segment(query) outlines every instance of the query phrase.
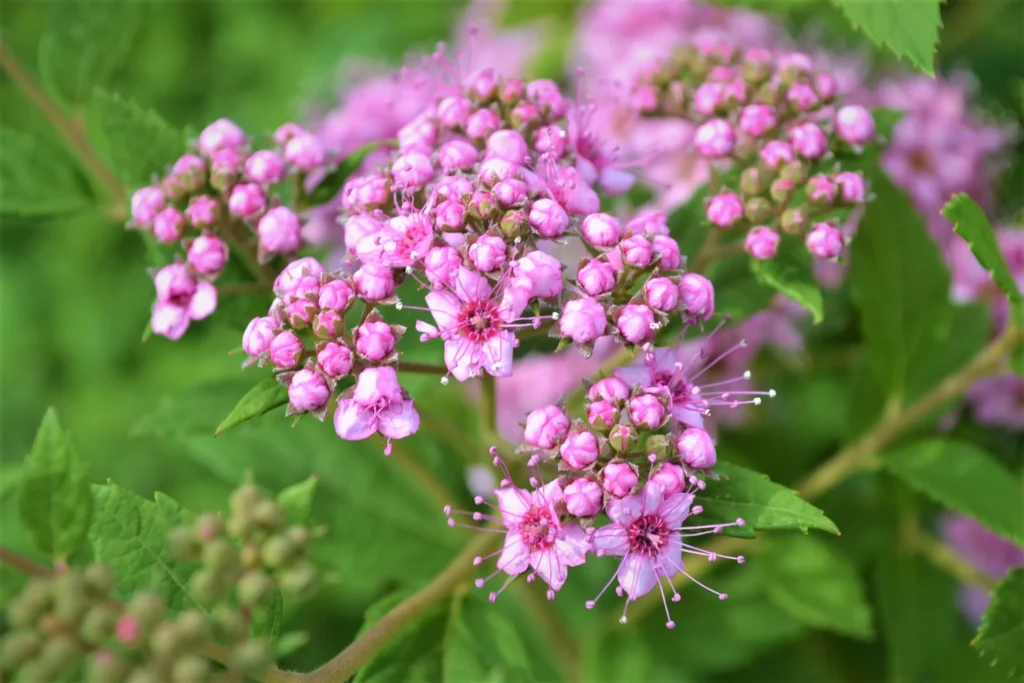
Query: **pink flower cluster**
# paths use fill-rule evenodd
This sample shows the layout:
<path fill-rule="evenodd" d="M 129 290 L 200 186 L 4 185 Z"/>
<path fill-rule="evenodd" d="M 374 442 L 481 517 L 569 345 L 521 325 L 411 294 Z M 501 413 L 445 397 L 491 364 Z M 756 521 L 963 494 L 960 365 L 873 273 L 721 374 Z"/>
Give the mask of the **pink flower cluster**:
<path fill-rule="evenodd" d="M 940 527 L 941 535 L 953 550 L 985 575 L 995 580 L 1002 579 L 1007 572 L 1017 567 L 1024 566 L 1024 549 L 998 536 L 973 519 L 965 516 L 949 514 L 941 519 Z M 961 591 L 961 608 L 968 618 L 975 623 L 980 622 L 991 598 L 989 591 L 972 586 L 965 585 Z"/>
<path fill-rule="evenodd" d="M 211 314 L 217 306 L 217 292 L 212 283 L 220 277 L 228 262 L 228 240 L 240 240 L 253 247 L 260 265 L 280 255 L 294 254 L 302 244 L 300 219 L 294 210 L 280 205 L 272 195 L 273 187 L 291 175 L 303 176 L 323 168 L 326 153 L 317 138 L 294 124 L 285 124 L 274 134 L 275 148 L 251 151 L 244 130 L 225 118 L 208 125 L 200 134 L 194 151 L 179 158 L 165 176 L 150 186 L 138 189 L 132 196 L 129 227 L 145 230 L 160 244 L 180 244 L 185 257 L 157 272 L 154 277 L 157 295 L 151 318 L 152 332 L 171 339 L 180 339 L 190 324 Z"/>
<path fill-rule="evenodd" d="M 802 237 L 809 252 L 819 259 L 836 259 L 844 248 L 844 236 L 838 227 L 854 208 L 867 200 L 867 187 L 861 174 L 841 170 L 841 157 L 859 153 L 877 138 L 872 114 L 860 105 L 840 105 L 836 80 L 827 72 L 815 71 L 810 57 L 801 53 L 776 54 L 764 48 L 739 49 L 728 43 L 704 43 L 679 49 L 672 57 L 655 61 L 635 82 L 632 96 L 634 108 L 647 117 L 680 119 L 696 126 L 693 143 L 698 153 L 720 171 L 721 177 L 706 205 L 706 220 L 715 227 L 747 230 L 745 249 L 752 257 L 763 260 L 775 258 L 783 233 Z"/>

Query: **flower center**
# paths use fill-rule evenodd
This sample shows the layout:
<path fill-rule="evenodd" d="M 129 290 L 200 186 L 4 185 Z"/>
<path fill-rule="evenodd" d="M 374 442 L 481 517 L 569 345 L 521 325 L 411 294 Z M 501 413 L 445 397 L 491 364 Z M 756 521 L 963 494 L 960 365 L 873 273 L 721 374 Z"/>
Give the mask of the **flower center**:
<path fill-rule="evenodd" d="M 481 343 L 490 339 L 498 332 L 501 320 L 496 306 L 488 300 L 482 301 L 473 301 L 466 304 L 459 315 L 457 325 L 460 335 L 476 343 Z"/>
<path fill-rule="evenodd" d="M 558 523 L 548 508 L 534 507 L 526 512 L 520 524 L 519 531 L 524 543 L 531 551 L 544 550 L 550 547 L 556 539 Z"/>
<path fill-rule="evenodd" d="M 631 552 L 636 552 L 648 555 L 657 555 L 668 541 L 670 530 L 662 517 L 658 515 L 644 515 L 639 518 L 629 527 L 628 534 Z"/>
<path fill-rule="evenodd" d="M 919 148 L 911 151 L 908 156 L 908 160 L 911 168 L 920 173 L 929 173 L 933 172 L 935 164 L 929 151 L 924 148 Z"/>
<path fill-rule="evenodd" d="M 675 373 L 665 372 L 656 372 L 653 378 L 655 386 L 663 387 L 667 389 L 670 393 L 673 403 L 680 403 L 685 402 L 691 398 L 691 384 L 684 379 L 677 378 Z"/>

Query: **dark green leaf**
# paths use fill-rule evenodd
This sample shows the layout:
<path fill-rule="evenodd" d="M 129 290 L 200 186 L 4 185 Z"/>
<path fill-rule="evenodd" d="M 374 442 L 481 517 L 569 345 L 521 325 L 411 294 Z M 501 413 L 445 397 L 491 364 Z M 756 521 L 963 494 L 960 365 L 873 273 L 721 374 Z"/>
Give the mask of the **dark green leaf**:
<path fill-rule="evenodd" d="M 821 539 L 809 536 L 789 536 L 772 540 L 757 557 L 766 576 L 767 593 L 770 600 L 794 618 L 809 626 L 827 630 L 858 639 L 870 639 L 874 634 L 871 609 L 866 599 L 864 589 L 856 568 L 850 560 Z"/>
<path fill-rule="evenodd" d="M 65 557 L 78 547 L 88 532 L 93 510 L 92 500 L 86 478 L 86 466 L 77 450 L 61 427 L 54 409 L 50 408 L 45 414 L 36 436 L 32 449 L 22 466 L 20 474 L 20 510 L 22 519 L 31 532 L 39 551 L 53 557 Z"/>
<path fill-rule="evenodd" d="M 739 536 L 752 537 L 754 531 L 782 529 L 798 529 L 805 532 L 812 528 L 838 534 L 838 529 L 819 509 L 801 499 L 795 491 L 770 481 L 767 476 L 733 464 L 720 461 L 715 470 L 723 476 L 719 481 L 709 482 L 707 488 L 696 497 L 696 503 L 704 507 L 704 515 L 715 521 L 728 522 L 742 517 L 746 523 L 744 527 L 730 527 L 725 530 Z"/>
<path fill-rule="evenodd" d="M 5 214 L 28 216 L 41 216 L 68 213 L 91 205 L 92 201 L 76 170 L 76 162 L 62 149 L 40 138 L 0 127 L 0 188 L 0 211 Z"/>
<path fill-rule="evenodd" d="M 709 267 L 707 275 L 715 285 L 715 309 L 717 313 L 730 316 L 734 323 L 742 320 L 769 307 L 775 290 L 760 283 L 752 273 L 746 255 L 735 255 L 718 260 Z"/>
<path fill-rule="evenodd" d="M 764 261 L 750 259 L 750 266 L 759 282 L 783 294 L 797 302 L 812 313 L 814 324 L 820 323 L 824 315 L 824 309 L 822 295 L 814 277 L 810 254 L 802 243 L 794 238 L 783 236 L 776 258 Z"/>
<path fill-rule="evenodd" d="M 667 222 L 671 235 L 678 243 L 682 255 L 692 260 L 703 242 L 710 228 L 706 223 L 705 200 L 708 194 L 708 187 L 705 185 L 695 192 L 686 203 L 673 210 L 667 217 Z"/>
<path fill-rule="evenodd" d="M 880 455 L 881 462 L 886 469 L 917 490 L 945 506 L 974 518 L 994 532 L 1020 545 L 1024 545 L 1024 490 L 1015 478 L 986 453 L 972 444 L 944 439 L 931 439 L 918 442 L 897 450 Z"/>
<path fill-rule="evenodd" d="M 277 496 L 277 501 L 285 512 L 290 522 L 296 524 L 305 524 L 310 518 L 313 500 L 319 478 L 315 474 L 302 481 L 283 489 Z"/>
<path fill-rule="evenodd" d="M 972 644 L 992 665 L 1007 673 L 1010 677 L 1019 678 L 1024 670 L 1024 586 L 1024 568 L 1015 568 L 998 585 L 989 606 L 984 615 L 980 629 Z"/>
<path fill-rule="evenodd" d="M 173 128 L 156 113 L 118 95 L 96 89 L 89 104 L 86 114 L 86 130 L 89 139 L 101 157 L 121 181 L 130 189 L 150 183 L 154 174 L 161 173 L 185 151 L 185 140 L 182 132 Z"/>
<path fill-rule="evenodd" d="M 1024 300 L 1012 300 L 1009 302 L 1011 323 L 1019 330 L 1024 330 Z M 1015 374 L 1024 376 L 1024 344 L 1019 344 L 1011 356 L 1010 361 L 1011 369 Z"/>
<path fill-rule="evenodd" d="M 232 427 L 265 414 L 272 410 L 288 403 L 288 396 L 287 387 L 274 377 L 269 377 L 258 384 L 243 396 L 229 414 L 216 429 L 215 435 L 219 436 Z"/>
<path fill-rule="evenodd" d="M 1011 298 L 1022 299 L 1022 294 L 1002 255 L 993 229 L 981 207 L 966 194 L 955 194 L 942 210 L 943 215 L 953 223 L 954 230 L 968 243 L 976 259 L 990 274 L 994 282 Z"/>
<path fill-rule="evenodd" d="M 349 176 L 359 168 L 367 156 L 385 144 L 389 145 L 390 141 L 375 141 L 364 145 L 354 151 L 347 157 L 330 173 L 323 179 L 309 195 L 308 200 L 309 205 L 319 205 L 329 201 L 335 197 Z"/>
<path fill-rule="evenodd" d="M 941 25 L 940 0 L 833 0 L 854 27 L 858 29 L 879 46 L 887 47 L 898 56 L 908 61 L 929 75 L 934 75 L 934 58 Z"/>

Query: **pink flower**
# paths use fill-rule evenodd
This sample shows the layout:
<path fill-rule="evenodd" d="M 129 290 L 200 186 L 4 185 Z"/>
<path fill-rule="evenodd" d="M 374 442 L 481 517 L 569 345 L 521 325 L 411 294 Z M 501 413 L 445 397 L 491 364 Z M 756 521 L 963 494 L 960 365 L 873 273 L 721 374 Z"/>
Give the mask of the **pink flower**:
<path fill-rule="evenodd" d="M 808 249 L 815 257 L 823 259 L 832 259 L 838 257 L 842 251 L 844 244 L 843 236 L 839 228 L 825 222 L 816 224 L 810 232 L 806 235 L 805 242 Z"/>
<path fill-rule="evenodd" d="M 715 226 L 725 228 L 730 227 L 743 217 L 744 208 L 741 198 L 736 193 L 725 191 L 711 198 L 706 207 L 706 214 L 709 221 Z"/>
<path fill-rule="evenodd" d="M 367 300 L 373 302 L 381 301 L 388 298 L 394 293 L 395 287 L 394 275 L 390 268 L 378 264 L 368 263 L 359 268 L 353 276 L 353 282 L 355 290 L 358 294 Z"/>
<path fill-rule="evenodd" d="M 744 246 L 745 250 L 754 258 L 760 260 L 768 260 L 775 257 L 781 238 L 779 234 L 765 226 L 759 226 L 751 229 L 746 236 Z"/>
<path fill-rule="evenodd" d="M 210 197 L 203 195 L 193 197 L 185 211 L 186 217 L 193 227 L 198 228 L 205 228 L 212 227 L 217 221 L 219 210 L 219 206 L 216 200 Z"/>
<path fill-rule="evenodd" d="M 272 341 L 269 348 L 270 360 L 277 369 L 290 369 L 298 365 L 304 351 L 304 346 L 301 339 L 291 330 L 285 330 L 276 335 Z"/>
<path fill-rule="evenodd" d="M 253 216 L 263 211 L 266 205 L 266 196 L 261 186 L 255 183 L 242 183 L 232 188 L 228 201 L 228 207 L 231 214 L 243 218 Z"/>
<path fill-rule="evenodd" d="M 645 282 L 643 289 L 646 300 L 649 306 L 658 311 L 671 312 L 678 306 L 679 298 L 679 291 L 677 285 L 667 277 L 652 277 Z"/>
<path fill-rule="evenodd" d="M 1024 549 L 996 535 L 971 518 L 959 515 L 948 514 L 943 517 L 940 527 L 942 536 L 953 550 L 981 572 L 993 579 L 1000 579 L 1010 570 L 1024 565 Z M 990 600 L 989 592 L 972 586 L 964 586 L 961 593 L 961 604 L 964 612 L 973 622 L 980 622 Z"/>
<path fill-rule="evenodd" d="M 593 246 L 604 248 L 609 248 L 615 246 L 622 239 L 623 231 L 621 224 L 616 218 L 604 213 L 597 213 L 587 216 L 583 221 L 580 228 L 580 235 Z"/>
<path fill-rule="evenodd" d="M 541 237 L 549 239 L 560 237 L 567 230 L 569 223 L 569 217 L 564 208 L 553 199 L 542 198 L 533 202 L 530 210 L 529 219 L 530 224 Z"/>
<path fill-rule="evenodd" d="M 380 319 L 375 320 L 368 320 L 356 328 L 354 335 L 356 350 L 364 357 L 372 361 L 380 361 L 387 357 L 395 347 L 396 339 L 390 325 Z"/>
<path fill-rule="evenodd" d="M 210 156 L 215 152 L 222 149 L 233 149 L 241 147 L 246 143 L 245 135 L 242 129 L 235 123 L 225 118 L 221 118 L 208 125 L 200 134 L 198 144 L 199 149 L 205 156 Z"/>
<path fill-rule="evenodd" d="M 217 290 L 211 283 L 196 280 L 188 271 L 184 264 L 174 263 L 163 268 L 155 274 L 154 281 L 157 297 L 152 310 L 150 325 L 154 333 L 176 341 L 185 333 L 192 321 L 204 319 L 214 312 L 217 305 Z"/>
<path fill-rule="evenodd" d="M 559 327 L 563 336 L 570 338 L 578 344 L 588 344 L 595 341 L 604 334 L 607 327 L 606 313 L 602 305 L 597 301 L 591 298 L 583 298 L 569 301 L 565 305 L 559 320 Z"/>
<path fill-rule="evenodd" d="M 503 238 L 496 235 L 489 235 L 485 234 L 480 237 L 470 246 L 468 254 L 470 260 L 475 267 L 482 272 L 487 272 L 495 270 L 505 263 L 506 258 L 507 246 Z"/>
<path fill-rule="evenodd" d="M 700 470 L 710 470 L 716 463 L 717 459 L 715 445 L 709 434 L 701 428 L 690 427 L 682 431 L 676 439 L 676 449 L 685 465 L 691 469 Z"/>
<path fill-rule="evenodd" d="M 352 353 L 348 347 L 340 343 L 331 341 L 325 344 L 317 353 L 317 363 L 326 375 L 333 378 L 338 378 L 346 375 L 352 370 Z"/>
<path fill-rule="evenodd" d="M 1001 428 L 1014 432 L 1024 431 L 1024 378 L 1010 373 L 978 381 L 968 390 L 967 401 L 972 406 L 974 418 L 978 423 Z"/>
<path fill-rule="evenodd" d="M 303 131 L 290 138 L 284 145 L 283 157 L 286 162 L 303 172 L 309 172 L 324 164 L 326 160 L 326 154 L 321 142 L 311 134 Z"/>
<path fill-rule="evenodd" d="M 629 463 L 614 461 L 607 464 L 602 471 L 602 486 L 611 496 L 620 497 L 628 495 L 637 486 L 638 478 L 636 468 Z"/>
<path fill-rule="evenodd" d="M 657 331 L 654 313 L 649 307 L 641 304 L 628 304 L 621 309 L 616 318 L 616 325 L 619 332 L 625 340 L 633 344 L 641 344 L 651 339 Z"/>
<path fill-rule="evenodd" d="M 577 283 L 583 291 L 592 296 L 599 296 L 612 291 L 616 283 L 616 273 L 614 268 L 607 262 L 594 259 L 586 263 L 577 274 Z"/>
<path fill-rule="evenodd" d="M 269 351 L 272 342 L 278 331 L 278 323 L 269 317 L 257 317 L 250 321 L 243 335 L 242 344 L 243 350 L 251 357 L 261 356 Z"/>
<path fill-rule="evenodd" d="M 684 320 L 690 324 L 706 321 L 714 314 L 714 287 L 708 279 L 696 273 L 686 273 L 679 281 L 679 298 Z"/>
<path fill-rule="evenodd" d="M 137 227 L 151 227 L 156 216 L 166 205 L 166 195 L 160 187 L 144 187 L 135 191 L 131 199 L 131 213 L 132 223 Z"/>
<path fill-rule="evenodd" d="M 181 239 L 183 231 L 185 227 L 185 219 L 181 212 L 172 206 L 168 206 L 159 212 L 154 218 L 152 228 L 153 234 L 157 241 L 163 244 L 170 244 L 176 242 Z"/>
<path fill-rule="evenodd" d="M 341 398 L 334 416 L 335 429 L 339 437 L 346 440 L 362 440 L 378 432 L 389 440 L 385 455 L 390 454 L 390 440 L 404 438 L 418 431 L 420 419 L 411 399 L 407 398 L 400 385 L 394 367 L 384 366 L 366 368 L 360 374 L 351 395 Z"/>
<path fill-rule="evenodd" d="M 330 395 L 330 391 L 324 378 L 314 370 L 308 369 L 301 369 L 292 376 L 288 387 L 289 405 L 292 413 L 315 412 L 326 405 Z"/>
<path fill-rule="evenodd" d="M 568 432 L 569 426 L 569 419 L 557 405 L 548 405 L 531 412 L 527 417 L 523 439 L 526 444 L 546 449 L 553 448 L 563 440 Z"/>
<path fill-rule="evenodd" d="M 570 514 L 580 517 L 593 517 L 601 511 L 603 499 L 603 491 L 599 483 L 587 478 L 577 478 L 564 487 L 564 498 L 566 509 Z"/>
<path fill-rule="evenodd" d="M 257 231 L 259 238 L 259 245 L 262 251 L 268 254 L 284 254 L 297 251 L 301 242 L 301 226 L 299 218 L 290 208 L 280 206 L 269 210 L 259 221 Z"/>
<path fill-rule="evenodd" d="M 546 298 L 557 297 L 562 291 L 563 287 L 561 263 L 558 259 L 542 251 L 537 250 L 531 252 L 513 264 L 513 276 L 525 279 L 531 283 L 531 298 Z"/>
<path fill-rule="evenodd" d="M 694 144 L 700 154 L 707 158 L 714 159 L 726 157 L 731 154 L 735 146 L 735 134 L 729 123 L 723 119 L 712 119 L 697 128 L 694 138 Z"/>
<path fill-rule="evenodd" d="M 862 145 L 872 140 L 875 135 L 875 123 L 870 112 L 862 106 L 856 105 L 843 106 L 836 114 L 835 121 L 836 131 L 840 138 L 853 145 Z"/>
<path fill-rule="evenodd" d="M 794 150 L 800 155 L 808 159 L 820 159 L 828 150 L 828 138 L 824 131 L 815 123 L 806 122 L 790 129 L 790 141 Z"/>
<path fill-rule="evenodd" d="M 199 274 L 211 276 L 217 276 L 223 269 L 228 259 L 228 248 L 226 243 L 217 236 L 210 234 L 203 234 L 196 238 L 189 247 L 187 258 L 188 264 Z"/>
<path fill-rule="evenodd" d="M 586 468 L 596 462 L 599 454 L 600 446 L 596 436 L 588 431 L 580 431 L 569 434 L 559 449 L 562 460 L 568 467 L 577 470 Z"/>
<path fill-rule="evenodd" d="M 245 168 L 246 176 L 251 180 L 263 185 L 271 185 L 281 181 L 285 177 L 286 171 L 285 163 L 274 150 L 260 150 L 253 153 L 245 162 Z"/>
<path fill-rule="evenodd" d="M 630 400 L 628 406 L 631 423 L 639 429 L 654 430 L 660 428 L 666 416 L 666 409 L 654 394 L 642 394 Z"/>

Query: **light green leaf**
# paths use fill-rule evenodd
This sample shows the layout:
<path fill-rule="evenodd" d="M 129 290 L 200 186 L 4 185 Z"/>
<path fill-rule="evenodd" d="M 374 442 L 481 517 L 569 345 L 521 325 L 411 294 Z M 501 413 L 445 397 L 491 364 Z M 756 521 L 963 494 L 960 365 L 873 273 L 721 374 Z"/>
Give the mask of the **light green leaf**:
<path fill-rule="evenodd" d="M 775 258 L 764 261 L 750 259 L 750 266 L 758 281 L 796 301 L 813 314 L 813 322 L 818 325 L 824 318 L 824 308 L 822 295 L 814 277 L 810 254 L 799 240 L 784 235 Z"/>
<path fill-rule="evenodd" d="M 291 523 L 304 524 L 309 520 L 311 513 L 313 500 L 319 478 L 315 474 L 302 481 L 283 489 L 277 496 L 277 501 L 283 509 Z"/>
<path fill-rule="evenodd" d="M 761 571 L 765 572 L 768 598 L 777 606 L 794 618 L 809 626 L 827 630 L 858 639 L 871 639 L 874 634 L 871 610 L 856 568 L 850 560 L 821 539 L 809 536 L 788 536 L 772 540 L 758 557 Z"/>
<path fill-rule="evenodd" d="M 250 636 L 256 638 L 265 638 L 272 641 L 277 638 L 281 631 L 283 623 L 283 598 L 280 590 L 276 588 L 272 592 L 270 600 L 259 605 L 253 612 L 252 621 L 250 625 Z"/>
<path fill-rule="evenodd" d="M 92 486 L 94 505 L 94 522 L 88 533 L 95 561 L 107 564 L 118 576 L 118 597 L 126 598 L 138 590 L 152 590 L 161 596 L 171 608 L 178 610 L 198 605 L 187 593 L 187 586 L 194 564 L 179 561 L 169 551 L 166 540 L 171 529 L 191 521 L 192 515 L 171 498 L 159 492 L 155 493 L 152 501 L 140 497 L 108 481 L 108 484 Z"/>
<path fill-rule="evenodd" d="M 86 466 L 77 450 L 61 427 L 54 409 L 50 408 L 46 413 L 39 428 L 31 451 L 21 467 L 19 488 L 21 517 L 31 532 L 39 551 L 53 557 L 65 557 L 77 548 L 88 532 L 93 511 L 92 500 L 86 476 Z"/>
<path fill-rule="evenodd" d="M 954 230 L 968 243 L 976 259 L 990 274 L 994 282 L 1010 297 L 1018 300 L 1022 298 L 1022 294 L 1001 252 L 993 229 L 980 206 L 967 195 L 961 193 L 955 195 L 942 210 L 944 216 L 953 223 Z"/>
<path fill-rule="evenodd" d="M 255 386 L 243 396 L 229 414 L 216 429 L 215 435 L 219 436 L 229 429 L 237 425 L 260 416 L 272 410 L 288 403 L 288 395 L 287 386 L 278 381 L 275 377 L 268 377 Z"/>
<path fill-rule="evenodd" d="M 885 468 L 916 490 L 930 497 L 940 504 L 972 517 L 997 534 L 1024 547 L 1024 489 L 1012 475 L 986 453 L 973 444 L 945 439 L 929 439 L 880 455 L 880 461 Z"/>
<path fill-rule="evenodd" d="M 838 534 L 838 530 L 834 524 L 821 510 L 801 499 L 795 491 L 773 482 L 765 475 L 734 464 L 720 461 L 715 470 L 723 476 L 720 480 L 708 482 L 707 488 L 696 496 L 695 503 L 704 506 L 702 517 L 707 517 L 713 521 L 730 522 L 738 518 L 744 518 L 745 527 L 727 527 L 724 533 L 744 537 L 754 537 L 753 531 L 796 529 L 806 532 L 811 528 Z"/>
<path fill-rule="evenodd" d="M 889 140 L 896 125 L 907 113 L 903 110 L 898 109 L 876 108 L 871 111 L 874 120 L 877 135 L 883 140 Z"/>
<path fill-rule="evenodd" d="M 0 127 L 0 210 L 3 214 L 27 216 L 41 216 L 68 213 L 90 206 L 92 199 L 76 169 L 76 163 L 64 150 L 41 138 Z"/>
<path fill-rule="evenodd" d="M 293 653 L 305 646 L 310 640 L 308 633 L 301 631 L 293 631 L 282 634 L 274 645 L 274 654 L 275 660 L 280 659 Z"/>
<path fill-rule="evenodd" d="M 862 32 L 876 44 L 888 48 L 899 57 L 908 61 L 929 75 L 934 75 L 934 59 L 941 25 L 940 0 L 833 0 L 853 26 Z"/>
<path fill-rule="evenodd" d="M 1009 302 L 1011 323 L 1019 330 L 1024 330 L 1024 300 L 1012 300 Z M 1014 351 L 1010 359 L 1011 370 L 1018 375 L 1024 376 L 1024 344 L 1020 344 Z"/>
<path fill-rule="evenodd" d="M 133 188 L 150 183 L 154 174 L 161 173 L 185 151 L 185 140 L 182 131 L 174 129 L 156 113 L 118 95 L 96 89 L 86 112 L 86 135 L 100 156 L 127 187 Z"/>
<path fill-rule="evenodd" d="M 994 593 L 990 604 L 983 617 L 982 624 L 972 644 L 991 665 L 1007 673 L 1009 677 L 1018 678 L 1024 671 L 1024 587 L 1024 568 L 1015 568 L 999 584 Z"/>

